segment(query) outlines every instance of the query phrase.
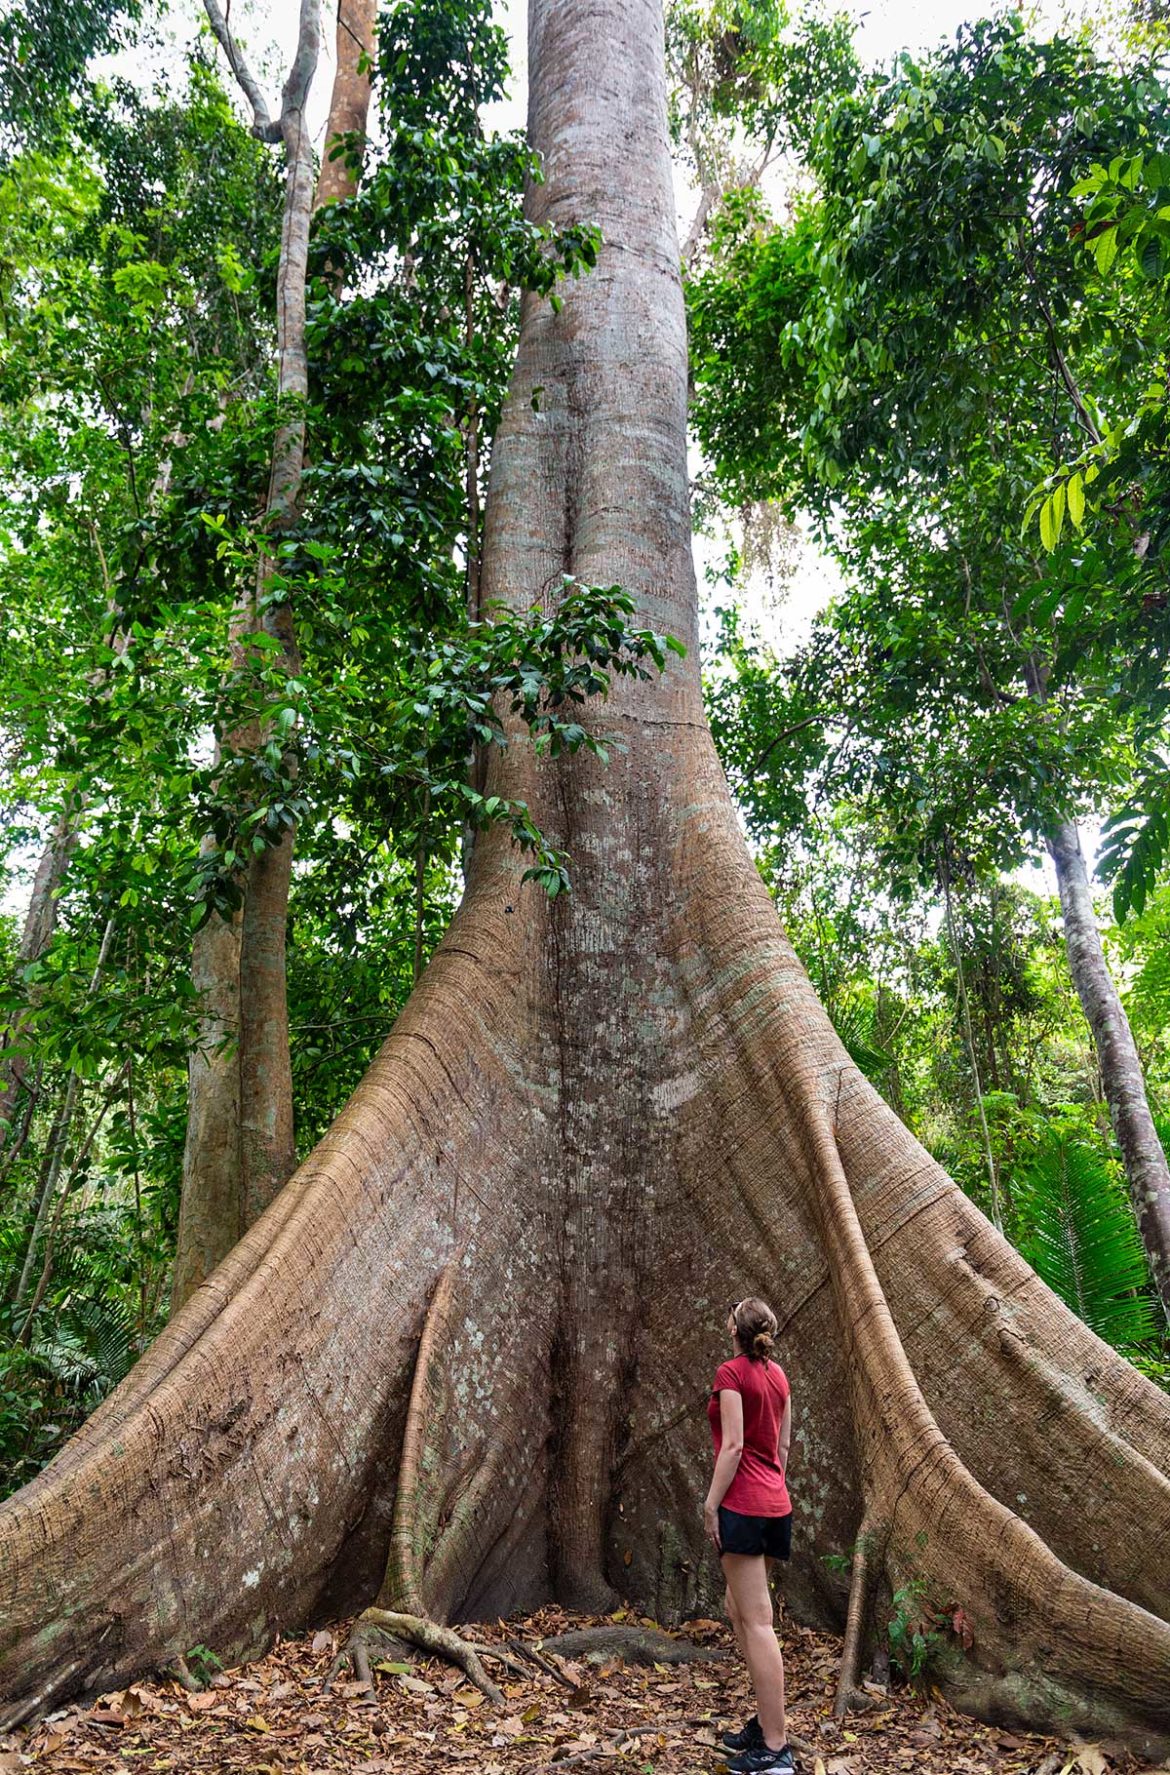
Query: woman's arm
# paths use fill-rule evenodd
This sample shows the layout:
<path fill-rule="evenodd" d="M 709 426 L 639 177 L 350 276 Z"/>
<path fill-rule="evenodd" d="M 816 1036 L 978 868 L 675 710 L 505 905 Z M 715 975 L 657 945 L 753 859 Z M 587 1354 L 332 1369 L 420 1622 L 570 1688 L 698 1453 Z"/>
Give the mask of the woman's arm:
<path fill-rule="evenodd" d="M 791 1433 L 791 1395 L 785 1403 L 779 1430 L 778 1443 L 778 1458 L 783 1474 L 787 1474 Z"/>
<path fill-rule="evenodd" d="M 743 1450 L 743 1417 L 742 1398 L 739 1392 L 731 1389 L 721 1389 L 719 1393 L 721 1426 L 721 1444 L 704 1507 L 704 1527 L 717 1552 L 721 1550 L 718 1520 L 718 1509 L 738 1470 Z"/>

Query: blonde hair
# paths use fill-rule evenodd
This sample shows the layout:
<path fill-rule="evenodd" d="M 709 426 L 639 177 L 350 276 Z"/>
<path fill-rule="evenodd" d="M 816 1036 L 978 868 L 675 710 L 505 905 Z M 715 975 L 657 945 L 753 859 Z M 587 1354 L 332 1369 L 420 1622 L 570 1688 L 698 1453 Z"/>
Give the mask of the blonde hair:
<path fill-rule="evenodd" d="M 754 1360 L 766 1361 L 771 1357 L 778 1331 L 778 1322 L 768 1303 L 757 1297 L 747 1297 L 733 1309 L 735 1332 L 743 1352 Z"/>

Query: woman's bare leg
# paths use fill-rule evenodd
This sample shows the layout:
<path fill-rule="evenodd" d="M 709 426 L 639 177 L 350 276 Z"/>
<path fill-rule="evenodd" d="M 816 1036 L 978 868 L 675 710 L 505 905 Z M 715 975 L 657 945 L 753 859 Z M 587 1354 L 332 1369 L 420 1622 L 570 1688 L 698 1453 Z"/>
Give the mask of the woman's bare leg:
<path fill-rule="evenodd" d="M 773 1622 L 773 1607 L 764 1556 L 725 1554 L 721 1556 L 728 1592 L 728 1610 L 751 1677 L 756 1698 L 758 1717 L 765 1742 L 771 1749 L 779 1749 L 787 1743 L 783 1661 Z"/>
<path fill-rule="evenodd" d="M 747 1653 L 741 1624 L 732 1591 L 729 1584 L 725 1592 L 725 1610 L 741 1654 L 747 1661 Z"/>

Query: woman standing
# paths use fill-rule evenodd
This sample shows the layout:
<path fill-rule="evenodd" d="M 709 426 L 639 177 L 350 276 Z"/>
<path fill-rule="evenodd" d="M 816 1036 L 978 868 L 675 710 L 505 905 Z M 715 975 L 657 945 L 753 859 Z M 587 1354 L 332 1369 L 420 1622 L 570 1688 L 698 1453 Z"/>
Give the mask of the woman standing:
<path fill-rule="evenodd" d="M 728 1766 L 739 1775 L 791 1775 L 797 1766 L 787 1742 L 783 1660 L 775 1633 L 767 1561 L 790 1557 L 792 1508 L 785 1481 L 791 1427 L 790 1388 L 782 1369 L 770 1359 L 778 1326 L 774 1314 L 763 1300 L 751 1296 L 730 1308 L 727 1323 L 735 1354 L 716 1371 L 708 1407 L 715 1454 L 714 1470 L 704 1509 L 705 1529 L 720 1557 L 726 1580 L 726 1610 L 752 1679 L 758 1711 L 742 1730 L 723 1738 L 728 1749 L 738 1752 Z"/>

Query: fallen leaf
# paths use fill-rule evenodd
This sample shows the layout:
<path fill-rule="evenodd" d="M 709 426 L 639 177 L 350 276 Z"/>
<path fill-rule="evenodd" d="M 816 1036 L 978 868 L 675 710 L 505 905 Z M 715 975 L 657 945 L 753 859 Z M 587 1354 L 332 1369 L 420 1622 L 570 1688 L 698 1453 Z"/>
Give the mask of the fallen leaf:
<path fill-rule="evenodd" d="M 1103 1750 L 1099 1744 L 1073 1740 L 1069 1747 L 1071 1755 L 1061 1775 L 1108 1775 L 1109 1763 Z"/>
<path fill-rule="evenodd" d="M 334 1649 L 334 1638 L 330 1632 L 323 1630 L 315 1634 L 311 1643 L 311 1651 L 315 1656 Z"/>
<path fill-rule="evenodd" d="M 269 1733 L 272 1729 L 268 1722 L 260 1715 L 256 1714 L 248 1717 L 244 1722 L 246 1728 L 259 1733 Z"/>

